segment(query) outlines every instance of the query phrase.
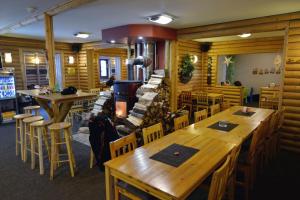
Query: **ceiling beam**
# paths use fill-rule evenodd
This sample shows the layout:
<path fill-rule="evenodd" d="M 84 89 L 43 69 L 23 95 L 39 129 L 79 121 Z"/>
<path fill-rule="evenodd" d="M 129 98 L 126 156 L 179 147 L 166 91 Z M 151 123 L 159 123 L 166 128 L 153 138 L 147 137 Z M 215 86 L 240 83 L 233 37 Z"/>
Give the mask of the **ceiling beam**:
<path fill-rule="evenodd" d="M 44 19 L 44 13 L 48 14 L 50 16 L 54 16 L 58 14 L 68 10 L 73 9 L 82 5 L 95 1 L 96 0 L 70 0 L 63 3 L 58 4 L 48 9 L 41 11 L 38 13 L 34 15 L 17 22 L 4 27 L 0 29 L 0 34 L 4 34 L 25 26 L 29 25 L 42 20 Z"/>
<path fill-rule="evenodd" d="M 231 35 L 235 35 L 240 34 L 246 32 L 253 32 L 251 33 L 260 32 L 266 32 L 271 31 L 284 30 L 290 21 L 300 19 L 300 12 L 291 13 L 269 16 L 243 20 L 215 24 L 193 27 L 189 28 L 185 28 L 177 30 L 178 38 L 183 39 L 198 39 L 212 37 L 226 36 Z"/>

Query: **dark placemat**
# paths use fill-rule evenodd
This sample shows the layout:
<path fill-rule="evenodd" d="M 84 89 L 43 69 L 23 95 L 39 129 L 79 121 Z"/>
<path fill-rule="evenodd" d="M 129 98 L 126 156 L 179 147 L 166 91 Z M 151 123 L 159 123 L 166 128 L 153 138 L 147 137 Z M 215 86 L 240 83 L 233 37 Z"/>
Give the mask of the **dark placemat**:
<path fill-rule="evenodd" d="M 237 124 L 235 124 L 227 122 L 227 126 L 225 127 L 221 127 L 219 126 L 219 122 L 217 122 L 213 124 L 207 127 L 210 128 L 214 129 L 228 132 L 232 130 L 233 129 L 239 125 Z"/>
<path fill-rule="evenodd" d="M 172 144 L 159 152 L 151 156 L 150 158 L 154 160 L 159 161 L 166 164 L 170 165 L 174 167 L 177 167 L 184 163 L 187 160 L 199 151 L 199 150 L 194 148 L 188 147 L 182 145 L 176 144 Z M 178 155 L 173 154 L 177 151 Z"/>
<path fill-rule="evenodd" d="M 256 113 L 254 112 L 243 112 L 240 110 L 237 111 L 232 114 L 237 115 L 250 117 L 254 114 Z"/>

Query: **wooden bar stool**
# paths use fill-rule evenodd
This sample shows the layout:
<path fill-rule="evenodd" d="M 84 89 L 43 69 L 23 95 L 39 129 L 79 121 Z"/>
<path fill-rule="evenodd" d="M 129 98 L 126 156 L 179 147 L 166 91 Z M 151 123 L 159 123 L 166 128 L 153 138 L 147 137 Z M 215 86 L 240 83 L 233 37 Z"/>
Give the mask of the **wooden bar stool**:
<path fill-rule="evenodd" d="M 23 161 L 24 151 L 23 147 L 24 141 L 24 130 L 23 119 L 30 117 L 32 117 L 32 114 L 17 114 L 19 115 L 15 115 L 14 118 L 16 121 L 16 156 L 19 156 L 19 150 L 21 154 L 21 158 Z M 19 147 L 20 144 L 20 149 Z"/>
<path fill-rule="evenodd" d="M 44 119 L 43 118 L 42 116 L 32 116 L 34 117 L 30 117 L 23 119 L 24 127 L 24 145 L 23 143 L 24 154 L 23 161 L 26 162 L 27 160 L 27 151 L 31 151 L 31 133 L 32 131 L 30 125 L 31 123 L 36 122 Z M 28 143 L 29 140 L 29 145 Z M 27 140 L 28 138 L 28 142 Z"/>
<path fill-rule="evenodd" d="M 50 180 L 53 180 L 54 172 L 59 163 L 65 162 L 69 162 L 70 172 L 72 177 L 74 177 L 74 168 L 76 168 L 75 160 L 72 148 L 71 141 L 71 124 L 66 122 L 63 122 L 59 123 L 55 123 L 51 125 L 48 127 L 50 131 L 51 141 L 51 154 L 50 159 L 51 157 L 50 176 Z M 62 145 L 65 144 L 67 148 L 67 154 L 68 158 L 64 160 L 60 160 L 60 156 L 64 155 L 66 154 L 60 154 L 59 149 L 60 145 Z M 63 137 L 64 141 L 61 141 L 60 134 L 62 130 L 63 134 Z"/>
<path fill-rule="evenodd" d="M 33 112 L 35 116 L 41 115 L 40 114 L 40 106 L 38 105 L 34 105 L 36 106 L 30 106 L 24 107 L 24 113 L 27 114 L 33 114 Z"/>
<path fill-rule="evenodd" d="M 31 168 L 34 169 L 35 167 L 35 156 L 36 154 L 39 158 L 39 163 L 40 175 L 43 175 L 44 173 L 44 164 L 43 159 L 44 161 L 43 154 L 43 139 L 46 148 L 49 161 L 50 161 L 50 149 L 48 141 L 48 136 L 47 131 L 48 131 L 47 127 L 53 122 L 51 121 L 47 121 L 44 120 L 40 121 L 34 122 L 30 124 L 31 136 Z M 36 143 L 38 148 L 36 150 Z"/>

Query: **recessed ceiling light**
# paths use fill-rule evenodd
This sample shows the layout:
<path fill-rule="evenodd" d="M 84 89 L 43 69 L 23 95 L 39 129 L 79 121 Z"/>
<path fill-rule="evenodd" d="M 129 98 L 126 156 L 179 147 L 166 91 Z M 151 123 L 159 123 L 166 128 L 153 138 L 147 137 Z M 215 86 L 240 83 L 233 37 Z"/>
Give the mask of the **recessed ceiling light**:
<path fill-rule="evenodd" d="M 87 38 L 91 35 L 88 33 L 79 32 L 73 35 L 76 37 L 81 38 Z"/>
<path fill-rule="evenodd" d="M 245 33 L 238 35 L 238 36 L 242 38 L 246 38 L 251 36 L 251 33 Z"/>
<path fill-rule="evenodd" d="M 138 39 L 141 40 L 144 38 L 141 36 L 139 36 Z"/>
<path fill-rule="evenodd" d="M 148 17 L 148 20 L 152 22 L 154 22 L 160 24 L 168 24 L 173 21 L 173 18 L 170 16 L 166 14 L 158 14 L 160 15 L 156 15 Z"/>
<path fill-rule="evenodd" d="M 116 43 L 116 41 L 115 40 L 111 40 L 110 43 Z"/>

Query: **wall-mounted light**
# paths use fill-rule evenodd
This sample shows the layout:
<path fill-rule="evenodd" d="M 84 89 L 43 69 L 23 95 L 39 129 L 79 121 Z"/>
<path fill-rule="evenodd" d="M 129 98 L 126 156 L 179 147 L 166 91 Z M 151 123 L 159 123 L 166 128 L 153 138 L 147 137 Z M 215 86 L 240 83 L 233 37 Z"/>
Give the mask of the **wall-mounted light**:
<path fill-rule="evenodd" d="M 33 60 L 36 65 L 39 65 L 40 64 L 40 60 L 38 56 L 39 55 L 36 55 Z"/>
<path fill-rule="evenodd" d="M 251 36 L 251 33 L 245 33 L 238 35 L 238 36 L 242 38 L 246 38 Z"/>
<path fill-rule="evenodd" d="M 160 24 L 164 24 L 162 25 L 168 24 L 173 21 L 173 17 L 170 16 L 166 14 L 157 14 L 159 15 L 155 15 L 148 17 L 148 19 L 149 21 L 154 22 Z"/>
<path fill-rule="evenodd" d="M 5 63 L 12 63 L 12 54 L 10 53 L 4 53 L 4 59 Z"/>
<path fill-rule="evenodd" d="M 69 56 L 68 59 L 68 63 L 70 64 L 74 64 L 74 57 L 73 56 Z"/>
<path fill-rule="evenodd" d="M 139 36 L 138 39 L 141 40 L 144 38 L 141 36 Z"/>
<path fill-rule="evenodd" d="M 115 40 L 111 40 L 111 41 L 109 42 L 113 44 L 117 42 Z"/>
<path fill-rule="evenodd" d="M 198 62 L 198 56 L 197 55 L 193 55 L 192 54 L 191 59 L 194 64 Z"/>

